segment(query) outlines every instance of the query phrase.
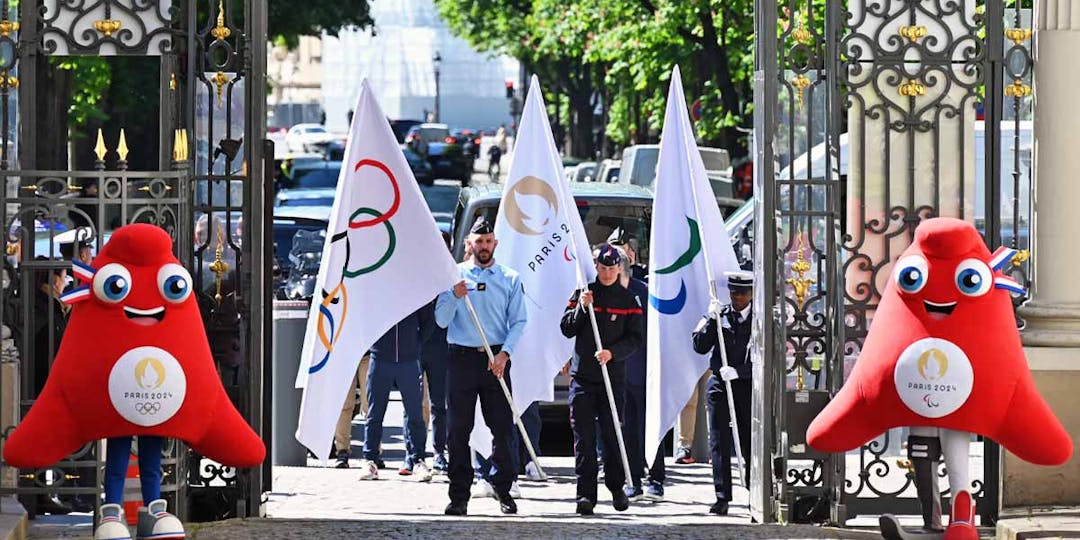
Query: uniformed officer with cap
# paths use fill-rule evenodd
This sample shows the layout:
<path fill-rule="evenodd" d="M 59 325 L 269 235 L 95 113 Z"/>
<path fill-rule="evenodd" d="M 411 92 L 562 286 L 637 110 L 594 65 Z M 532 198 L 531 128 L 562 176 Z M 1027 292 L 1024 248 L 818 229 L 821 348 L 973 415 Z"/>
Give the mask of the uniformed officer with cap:
<path fill-rule="evenodd" d="M 648 268 L 637 260 L 638 240 L 621 227 L 616 227 L 608 238 L 607 243 L 613 246 L 622 248 L 630 260 L 629 262 L 631 270 L 630 277 L 645 282 L 648 280 Z"/>
<path fill-rule="evenodd" d="M 91 250 L 93 239 L 93 230 L 88 227 L 79 227 L 62 233 L 55 236 L 55 241 L 59 246 L 60 255 L 67 260 L 77 260 L 82 263 L 90 265 L 92 260 Z"/>
<path fill-rule="evenodd" d="M 514 514 L 518 509 L 509 491 L 516 478 L 517 465 L 514 456 L 514 423 L 511 409 L 497 379 L 501 378 L 510 386 L 510 361 L 526 324 L 526 310 L 523 287 L 516 272 L 495 262 L 493 254 L 497 245 L 492 224 L 480 216 L 473 225 L 467 240 L 473 256 L 458 266 L 462 279 L 452 290 L 439 294 L 436 307 L 436 323 L 446 329 L 449 354 L 447 366 L 449 481 L 449 504 L 444 512 L 448 515 L 466 515 L 473 475 L 469 440 L 474 424 L 475 404 L 479 397 L 484 418 L 493 435 L 492 472 L 489 478 L 503 513 Z M 490 363 L 479 334 L 466 305 L 465 295 L 470 298 L 494 354 L 494 362 Z"/>
<path fill-rule="evenodd" d="M 601 365 L 607 365 L 614 399 L 618 412 L 623 410 L 626 372 L 626 359 L 642 345 L 642 309 L 635 296 L 621 284 L 621 256 L 615 247 L 604 243 L 596 256 L 597 279 L 587 289 L 572 296 L 561 321 L 561 330 L 564 336 L 575 338 L 575 353 L 571 366 L 570 405 L 571 425 L 574 435 L 577 511 L 580 515 L 591 515 L 597 501 L 597 486 L 596 425 L 599 418 L 600 436 L 603 440 L 605 483 L 611 493 L 615 511 L 626 511 L 630 501 L 622 488 L 626 480 L 617 438 L 618 421 L 613 417 L 604 382 Z M 603 350 L 598 351 L 587 309 L 593 310 Z"/>
<path fill-rule="evenodd" d="M 713 373 L 709 380 L 708 399 L 710 426 L 711 458 L 716 499 L 709 512 L 719 515 L 726 515 L 732 497 L 731 451 L 732 441 L 731 420 L 724 381 L 730 381 L 741 449 L 746 468 L 742 472 L 744 479 L 749 471 L 750 441 L 750 411 L 752 391 L 752 374 L 748 348 L 751 337 L 753 274 L 745 271 L 726 272 L 731 302 L 716 313 L 707 313 L 692 335 L 694 351 L 700 354 L 711 353 L 710 366 Z M 722 328 L 728 366 L 724 368 L 718 342 L 717 329 L 718 319 Z"/>

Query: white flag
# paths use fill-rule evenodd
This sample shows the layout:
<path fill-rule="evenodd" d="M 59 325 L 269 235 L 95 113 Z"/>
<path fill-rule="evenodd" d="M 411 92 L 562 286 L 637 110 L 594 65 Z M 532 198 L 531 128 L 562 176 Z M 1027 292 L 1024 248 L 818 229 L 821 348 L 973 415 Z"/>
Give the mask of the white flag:
<path fill-rule="evenodd" d="M 582 222 L 568 185 L 554 141 L 537 77 L 533 75 L 528 93 L 494 230 L 497 241 L 496 260 L 519 273 L 526 297 L 527 323 L 515 350 L 511 370 L 512 392 L 516 408 L 521 412 L 535 401 L 553 399 L 554 378 L 573 353 L 573 340 L 562 335 L 560 321 L 570 297 L 575 289 L 595 279 L 596 272 Z M 482 453 L 490 447 L 490 433 L 478 421 L 471 440 L 476 449 Z"/>
<path fill-rule="evenodd" d="M 710 275 L 715 281 L 720 302 L 729 301 L 724 272 L 740 270 L 696 144 L 683 93 L 679 69 L 675 66 L 672 75 L 660 144 L 650 243 L 649 297 L 646 399 L 646 456 L 653 455 L 689 398 L 696 383 L 709 366 L 708 357 L 694 352 L 691 339 L 692 331 L 708 310 L 710 299 Z"/>
<path fill-rule="evenodd" d="M 348 138 L 307 327 L 296 386 L 305 387 L 296 438 L 320 459 L 327 459 L 339 413 L 355 376 L 360 359 L 370 346 L 394 325 L 460 281 L 460 276 L 401 150 L 368 82 L 364 79 Z"/>

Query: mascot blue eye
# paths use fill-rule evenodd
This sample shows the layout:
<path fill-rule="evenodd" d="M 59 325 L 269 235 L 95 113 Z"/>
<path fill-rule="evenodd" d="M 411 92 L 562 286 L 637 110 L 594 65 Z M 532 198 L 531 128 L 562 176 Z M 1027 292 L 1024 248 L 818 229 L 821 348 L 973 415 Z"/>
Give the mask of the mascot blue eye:
<path fill-rule="evenodd" d="M 127 297 L 131 290 L 132 281 L 129 271 L 123 266 L 116 263 L 111 263 L 106 265 L 95 274 L 93 281 L 93 292 L 98 299 L 107 303 L 117 303 Z"/>
<path fill-rule="evenodd" d="M 164 299 L 172 303 L 181 303 L 189 297 L 191 292 L 191 279 L 189 273 L 180 265 L 174 263 L 170 263 L 163 266 L 158 273 L 158 279 L 159 289 Z"/>
<path fill-rule="evenodd" d="M 966 259 L 958 265 L 955 275 L 955 281 L 957 289 L 966 296 L 975 297 L 981 296 L 989 292 L 993 285 L 993 276 L 987 264 L 977 259 Z"/>
<path fill-rule="evenodd" d="M 928 270 L 926 260 L 920 256 L 913 255 L 901 258 L 896 264 L 895 280 L 900 289 L 906 293 L 916 293 L 922 289 L 926 284 L 928 277 Z"/>

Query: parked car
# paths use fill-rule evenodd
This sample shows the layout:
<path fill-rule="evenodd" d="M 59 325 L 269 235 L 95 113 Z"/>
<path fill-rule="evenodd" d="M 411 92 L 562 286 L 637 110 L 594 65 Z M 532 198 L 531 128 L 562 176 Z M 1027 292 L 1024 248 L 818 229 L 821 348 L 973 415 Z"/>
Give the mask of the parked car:
<path fill-rule="evenodd" d="M 578 164 L 575 169 L 573 177 L 568 180 L 576 182 L 584 182 L 595 181 L 598 167 L 597 162 L 586 161 Z"/>
<path fill-rule="evenodd" d="M 332 206 L 336 193 L 336 188 L 311 188 L 309 189 L 292 189 L 280 191 L 275 198 L 275 207 L 320 206 Z"/>
<path fill-rule="evenodd" d="M 432 185 L 435 180 L 434 172 L 430 163 L 406 145 L 401 146 L 403 152 L 412 172 L 418 183 L 422 185 Z"/>
<path fill-rule="evenodd" d="M 622 156 L 622 169 L 619 176 L 619 182 L 654 188 L 658 167 L 659 145 L 635 145 L 624 149 Z M 699 152 L 714 194 L 719 197 L 734 198 L 734 194 L 730 169 L 730 160 L 728 152 L 723 149 L 707 147 L 698 147 Z"/>
<path fill-rule="evenodd" d="M 617 227 L 638 239 L 638 259 L 647 264 L 649 257 L 649 238 L 651 225 L 652 193 L 647 189 L 632 185 L 599 183 L 571 183 L 571 192 L 583 222 L 587 241 L 591 244 L 603 243 Z M 462 189 L 454 216 L 453 237 L 453 252 L 456 260 L 462 260 L 464 253 L 464 240 L 472 223 L 481 215 L 494 222 L 502 196 L 503 184 L 487 184 Z M 551 402 L 541 402 L 540 409 L 544 422 L 565 423 L 568 416 L 568 399 L 569 377 L 559 375 L 554 379 L 555 399 Z"/>
<path fill-rule="evenodd" d="M 391 127 L 399 144 L 404 144 L 406 141 L 406 136 L 412 127 L 422 124 L 423 122 L 419 120 L 413 120 L 400 119 L 396 120 L 390 120 Z"/>
<path fill-rule="evenodd" d="M 411 128 L 406 137 L 406 145 L 420 156 L 424 157 L 431 166 L 434 178 L 442 178 L 459 180 L 463 186 L 469 183 L 473 169 L 473 161 L 465 155 L 462 147 L 450 134 L 449 128 L 444 124 L 425 123 Z"/>
<path fill-rule="evenodd" d="M 308 151 L 308 146 L 323 142 L 334 140 L 336 137 L 326 131 L 325 127 L 319 124 L 297 124 L 290 128 L 285 138 L 289 150 L 295 152 L 303 152 Z"/>
<path fill-rule="evenodd" d="M 294 250 L 294 240 L 299 232 L 310 241 L 313 234 L 322 234 L 324 239 L 328 225 L 331 206 L 275 207 L 272 228 L 274 264 L 273 288 L 277 299 L 310 299 L 313 292 L 318 263 L 321 259 L 321 245 L 317 252 L 317 256 L 311 254 L 310 243 L 306 246 L 298 246 L 300 250 Z"/>
<path fill-rule="evenodd" d="M 601 162 L 594 180 L 594 182 L 609 183 L 618 183 L 619 181 L 621 165 L 621 160 L 606 159 Z"/>
<path fill-rule="evenodd" d="M 448 181 L 439 181 L 419 187 L 436 222 L 442 232 L 449 233 L 451 229 L 454 213 L 462 188 L 456 182 Z"/>
<path fill-rule="evenodd" d="M 482 132 L 474 129 L 463 129 L 459 128 L 451 131 L 451 136 L 457 144 L 461 145 L 464 155 L 474 161 L 479 157 L 479 151 L 482 141 Z"/>

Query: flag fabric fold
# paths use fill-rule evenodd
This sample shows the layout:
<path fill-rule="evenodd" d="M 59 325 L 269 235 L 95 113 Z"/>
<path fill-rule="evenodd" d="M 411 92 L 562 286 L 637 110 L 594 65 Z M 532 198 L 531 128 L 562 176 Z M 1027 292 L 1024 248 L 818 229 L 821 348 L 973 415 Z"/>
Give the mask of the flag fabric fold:
<path fill-rule="evenodd" d="M 690 122 L 677 65 L 672 73 L 660 144 L 650 240 L 649 298 L 650 304 L 647 320 L 646 455 L 653 455 L 690 397 L 696 383 L 709 366 L 708 356 L 693 352 L 691 340 L 692 331 L 708 310 L 710 299 L 710 276 L 715 280 L 718 301 L 729 302 L 724 272 L 738 270 L 739 266 L 708 180 Z"/>
<path fill-rule="evenodd" d="M 367 80 L 362 85 L 336 190 L 295 386 L 304 388 L 296 439 L 324 461 L 332 447 L 334 428 L 362 356 L 378 338 L 405 317 L 460 281 L 460 276 L 402 152 Z"/>
<path fill-rule="evenodd" d="M 498 243 L 495 254 L 496 261 L 518 272 L 526 297 L 528 322 L 512 359 L 511 378 L 513 398 L 518 411 L 522 412 L 536 400 L 553 400 L 554 377 L 573 354 L 573 340 L 563 336 L 560 330 L 560 319 L 574 289 L 595 279 L 596 272 L 582 222 L 563 171 L 561 158 L 557 152 L 537 77 L 533 75 L 524 108 L 494 230 Z M 478 420 L 471 440 L 473 447 L 482 453 L 490 448 L 490 435 Z"/>

